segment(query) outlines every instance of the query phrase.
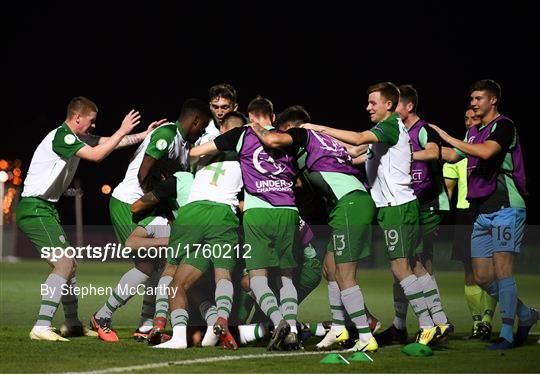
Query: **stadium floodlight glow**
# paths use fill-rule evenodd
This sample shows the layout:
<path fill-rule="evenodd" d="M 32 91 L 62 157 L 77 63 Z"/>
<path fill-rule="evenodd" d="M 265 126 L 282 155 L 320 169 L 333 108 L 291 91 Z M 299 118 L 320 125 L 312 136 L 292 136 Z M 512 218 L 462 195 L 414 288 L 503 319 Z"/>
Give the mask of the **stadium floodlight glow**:
<path fill-rule="evenodd" d="M 112 190 L 110 186 L 111 185 L 105 184 L 101 187 L 101 192 L 105 195 L 106 195 L 110 194 L 111 190 Z"/>
<path fill-rule="evenodd" d="M 5 171 L 0 171 L 0 182 L 2 183 L 6 182 L 9 178 L 8 172 L 7 174 Z"/>

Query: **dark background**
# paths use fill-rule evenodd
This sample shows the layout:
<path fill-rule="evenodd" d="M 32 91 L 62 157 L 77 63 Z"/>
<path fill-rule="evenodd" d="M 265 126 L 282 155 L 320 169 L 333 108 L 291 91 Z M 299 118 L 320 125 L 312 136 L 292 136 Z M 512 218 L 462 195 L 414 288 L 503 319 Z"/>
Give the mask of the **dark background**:
<path fill-rule="evenodd" d="M 385 2 L 371 3 L 357 2 L 325 5 L 265 2 L 205 4 L 201 3 L 133 1 L 102 4 L 95 2 L 43 2 L 36 4 L 17 2 L 9 11 L 4 9 L 7 43 L 1 60 L 4 91 L 0 159 L 22 159 L 25 172 L 35 149 L 44 136 L 64 120 L 67 103 L 76 95 L 88 96 L 98 104 L 97 134 L 109 135 L 118 127 L 125 114 L 133 108 L 142 112 L 144 125 L 140 125 L 139 132 L 152 120 L 164 117 L 175 121 L 184 98 L 195 97 L 207 100 L 207 88 L 216 83 L 229 82 L 237 89 L 242 112 L 253 95 L 261 94 L 270 98 L 278 111 L 289 105 L 302 103 L 310 112 L 314 122 L 361 130 L 369 127 L 369 119 L 365 110 L 367 85 L 382 81 L 413 84 L 420 92 L 419 115 L 461 137 L 464 133 L 463 116 L 469 85 L 477 79 L 494 78 L 503 88 L 501 112 L 515 120 L 522 140 L 529 182 L 529 223 L 539 224 L 538 178 L 535 174 L 536 90 L 537 61 L 533 57 L 540 44 L 537 35 L 538 14 L 529 4 L 513 1 L 501 6 L 492 2 L 458 5 L 449 2 L 428 4 L 403 3 L 397 7 Z M 84 186 L 84 224 L 109 224 L 108 198 L 98 190 L 105 182 L 115 187 L 122 179 L 135 148 L 115 152 L 100 165 L 81 161 L 77 174 Z M 73 223 L 72 198 L 63 198 L 59 208 L 65 224 Z"/>

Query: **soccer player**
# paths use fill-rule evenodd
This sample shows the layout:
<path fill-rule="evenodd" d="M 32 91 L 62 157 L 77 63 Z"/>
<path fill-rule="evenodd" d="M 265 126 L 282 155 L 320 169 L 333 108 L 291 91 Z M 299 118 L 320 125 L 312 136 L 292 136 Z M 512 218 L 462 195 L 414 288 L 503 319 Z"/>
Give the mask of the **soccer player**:
<path fill-rule="evenodd" d="M 78 304 L 77 297 L 73 294 L 62 294 L 66 287 L 76 287 L 76 260 L 65 255 L 54 261 L 44 252 L 45 248 L 65 248 L 69 246 L 64 232 L 60 224 L 59 216 L 55 204 L 71 183 L 80 159 L 96 162 L 100 162 L 123 142 L 128 144 L 144 135 L 136 134 L 127 139 L 126 137 L 140 121 L 140 114 L 133 110 L 126 115 L 119 128 L 112 136 L 92 147 L 81 141 L 80 136 L 87 134 L 90 129 L 94 128 L 98 109 L 95 103 L 84 97 L 74 97 L 67 106 L 67 118 L 59 127 L 49 132 L 34 152 L 25 182 L 20 203 L 17 209 L 17 225 L 24 232 L 51 267 L 52 271 L 42 286 L 42 301 L 37 319 L 30 333 L 30 338 L 34 340 L 61 341 L 69 341 L 54 332 L 51 327 L 51 322 L 62 299 L 66 318 L 67 336 L 95 336 L 95 332 L 91 332 L 84 327 L 78 317 L 77 308 Z M 46 293 L 43 287 L 47 287 Z"/>
<path fill-rule="evenodd" d="M 456 163 L 445 163 L 443 167 L 443 171 L 445 182 L 450 199 L 457 188 L 457 198 L 455 218 L 455 227 L 452 251 L 452 259 L 463 263 L 465 275 L 465 296 L 473 321 L 472 332 L 470 338 L 480 338 L 486 340 L 490 339 L 492 329 L 491 322 L 497 302 L 497 300 L 493 298 L 475 282 L 472 267 L 470 241 L 475 214 L 467 200 L 467 159 L 465 158 Z M 465 112 L 465 125 L 467 129 L 481 124 L 481 120 L 475 113 L 470 105 Z"/>
<path fill-rule="evenodd" d="M 150 247 L 157 248 L 167 246 L 170 231 L 167 218 L 157 215 L 151 222 L 144 226 L 137 226 L 131 234 L 126 240 L 126 247 L 131 248 L 135 252 L 148 249 Z M 138 341 L 145 341 L 154 324 L 152 324 L 155 311 L 155 294 L 151 294 L 145 294 L 143 304 L 139 326 L 133 334 L 133 337 Z M 146 274 L 150 277 L 146 280 L 145 287 L 156 287 L 161 273 L 162 262 L 159 258 L 153 259 L 145 259 L 143 267 L 146 268 Z M 122 286 L 122 280 L 118 283 Z M 138 263 L 142 263 L 140 259 Z"/>
<path fill-rule="evenodd" d="M 124 244 L 126 239 L 133 231 L 137 225 L 146 226 L 154 217 L 135 218 L 130 211 L 132 202 L 143 196 L 142 186 L 155 162 L 163 158 L 168 158 L 177 161 L 181 170 L 189 170 L 188 154 L 189 146 L 199 138 L 211 119 L 212 115 L 207 105 L 198 99 L 188 99 L 183 104 L 178 120 L 174 123 L 164 123 L 147 135 L 142 143 L 138 148 L 130 162 L 124 180 L 114 189 L 110 200 L 109 209 L 111 218 L 119 243 Z M 131 296 L 124 293 L 134 289 L 137 285 L 147 282 L 149 274 L 139 267 L 145 262 L 137 262 L 136 266 L 125 273 L 113 293 L 106 302 L 91 318 L 92 325 L 98 332 L 100 339 L 107 341 L 118 341 L 118 337 L 111 326 L 111 319 L 114 311 L 125 303 Z"/>
<path fill-rule="evenodd" d="M 174 217 L 178 217 L 178 210 L 186 204 L 190 193 L 194 178 L 191 172 L 178 171 L 161 183 L 148 190 L 144 195 L 133 203 L 131 207 L 131 212 L 135 215 L 142 215 L 146 214 L 157 206 L 166 206 L 171 210 Z M 168 288 L 176 271 L 177 266 L 166 262 L 157 284 L 157 293 L 155 297 L 155 306 L 152 327 L 146 338 L 150 345 L 156 345 L 166 340 L 165 330 L 169 307 L 169 301 Z M 165 243 L 169 244 L 169 237 Z"/>
<path fill-rule="evenodd" d="M 314 235 L 308 224 L 301 217 L 299 218 L 298 239 L 295 254 L 299 264 L 293 275 L 293 283 L 297 289 L 299 305 L 320 283 L 322 276 L 322 265 L 317 256 L 316 251 L 311 243 L 313 241 Z M 269 331 L 267 322 L 253 323 L 253 318 L 251 324 L 242 324 L 238 326 L 238 334 L 241 344 L 245 344 L 263 338 Z M 249 294 L 247 303 L 238 309 L 238 320 L 243 323 L 246 323 L 254 303 L 255 297 L 249 286 L 249 276 L 246 271 L 246 275 L 241 280 L 241 284 L 244 291 Z M 310 335 L 320 334 L 322 327 L 323 337 L 326 332 L 320 324 L 309 324 Z"/>
<path fill-rule="evenodd" d="M 363 185 L 355 176 L 359 171 L 352 166 L 352 160 L 344 147 L 332 137 L 309 130 L 298 127 L 310 121 L 308 113 L 300 106 L 294 106 L 286 109 L 273 124 L 282 132 L 270 132 L 255 123 L 251 125 L 256 134 L 267 147 L 281 148 L 289 146 L 299 147 L 298 167 L 302 170 L 306 170 L 305 176 L 320 194 L 325 197 L 330 211 L 329 225 L 332 229 L 332 235 L 325 258 L 325 266 L 330 304 L 333 316 L 332 326 L 326 337 L 316 346 L 320 348 L 328 348 L 338 340 L 345 328 L 344 309 L 358 329 L 359 339 L 351 350 L 356 351 L 374 351 L 379 348 L 370 330 L 365 311 L 363 294 L 356 281 L 356 272 L 359 260 L 369 256 L 371 243 L 371 224 L 375 216 L 375 205 Z"/>
<path fill-rule="evenodd" d="M 481 80 L 474 83 L 469 90 L 471 107 L 481 120 L 481 124 L 470 128 L 467 133 L 466 142 L 450 136 L 440 128 L 432 126 L 445 142 L 449 143 L 455 149 L 443 148 L 443 156 L 446 161 L 457 162 L 467 157 L 468 185 L 467 199 L 477 214 L 474 224 L 471 239 L 471 251 L 473 270 L 476 282 L 493 297 L 498 299 L 502 321 L 502 326 L 499 339 L 486 349 L 510 349 L 527 341 L 530 328 L 540 319 L 538 311 L 527 306 L 518 299 L 516 282 L 513 276 L 513 257 L 519 253 L 525 224 L 526 211 L 524 197 L 526 193 L 524 163 L 516 127 L 512 120 L 498 112 L 498 106 L 501 96 L 500 84 L 492 80 Z M 514 341 L 513 330 L 515 315 L 519 318 L 517 331 Z"/>
<path fill-rule="evenodd" d="M 228 319 L 232 308 L 234 288 L 231 279 L 231 272 L 234 268 L 239 249 L 237 231 L 239 223 L 236 213 L 239 202 L 237 197 L 243 186 L 242 175 L 236 152 L 223 152 L 212 158 L 208 165 L 202 167 L 196 172 L 187 204 L 183 206 L 172 227 L 169 245 L 175 252 L 168 257 L 167 262 L 178 266 L 170 285 L 178 290 L 177 296 L 169 296 L 169 307 L 173 332 L 171 340 L 156 346 L 156 348 L 181 349 L 187 348 L 187 325 L 189 317 L 187 309 L 188 303 L 186 291 L 206 273 L 213 264 L 216 285 L 215 294 L 215 301 L 217 309 L 217 319 L 213 328 L 215 335 L 219 337 L 222 346 L 229 349 L 238 349 L 237 344 L 228 329 Z M 243 126 L 247 123 L 247 119 L 237 112 L 231 112 L 224 117 L 220 131 L 224 133 L 231 129 Z M 207 246 L 211 250 L 208 255 L 204 250 Z"/>
<path fill-rule="evenodd" d="M 392 273 L 399 282 L 409 303 L 419 320 L 420 328 L 416 341 L 426 345 L 435 338 L 442 335 L 442 328 L 433 324 L 424 295 L 424 288 L 410 267 L 409 260 L 415 260 L 417 247 L 419 242 L 419 205 L 412 189 L 410 171 L 412 154 L 408 132 L 395 110 L 399 100 L 399 90 L 393 83 L 385 82 L 368 87 L 368 104 L 366 109 L 370 115 L 371 121 L 377 125 L 369 130 L 361 132 L 341 130 L 319 125 L 307 124 L 302 126 L 328 135 L 355 147 L 370 143 L 366 165 L 367 176 L 371 189 L 371 195 L 378 209 L 377 220 L 384 233 L 387 253 L 390 260 Z M 421 264 L 416 266 L 415 271 L 426 273 Z M 354 153 L 353 157 L 360 156 Z"/>
<path fill-rule="evenodd" d="M 190 152 L 191 156 L 209 155 L 221 151 L 236 151 L 239 157 L 245 191 L 243 225 L 245 236 L 245 245 L 251 248 L 251 252 L 245 256 L 246 267 L 250 277 L 250 286 L 262 311 L 270 318 L 275 328 L 267 349 L 272 350 L 279 348 L 298 350 L 300 346 L 297 335 L 296 322 L 298 310 L 297 291 L 292 281 L 293 272 L 297 265 L 293 252 L 299 220 L 293 189 L 296 172 L 294 150 L 274 150 L 265 148 L 251 128 L 243 126 L 218 136 L 215 140 L 194 148 Z M 274 119 L 273 104 L 267 99 L 257 96 L 248 106 L 250 121 L 258 123 L 268 129 L 273 130 L 272 123 Z M 278 267 L 281 275 L 280 304 L 268 284 L 268 268 Z"/>
<path fill-rule="evenodd" d="M 434 236 L 443 217 L 443 213 L 449 211 L 449 202 L 442 176 L 442 170 L 439 160 L 440 150 L 439 146 L 440 140 L 436 132 L 431 129 L 426 121 L 421 119 L 417 114 L 418 96 L 416 89 L 411 85 L 399 86 L 400 96 L 396 110 L 408 131 L 411 142 L 413 154 L 413 161 L 411 167 L 412 187 L 420 205 L 420 231 L 422 238 L 416 252 L 417 258 L 416 262 L 420 262 L 427 272 L 422 273 L 418 271 L 416 265 L 413 270 L 422 286 L 423 291 L 430 314 L 435 324 L 447 324 L 447 318 L 443 309 L 438 287 L 433 271 L 433 248 Z M 406 343 L 407 338 L 406 321 L 408 302 L 397 279 L 394 279 L 393 293 L 395 313 L 392 326 L 375 337 L 381 345 L 389 345 L 393 343 Z"/>
<path fill-rule="evenodd" d="M 194 145 L 199 145 L 212 140 L 220 134 L 219 128 L 223 121 L 225 114 L 238 110 L 237 96 L 236 91 L 232 85 L 226 83 L 222 83 L 210 87 L 209 91 L 210 109 L 217 121 L 212 120 L 199 140 Z"/>
<path fill-rule="evenodd" d="M 157 258 L 149 258 L 145 252 L 149 247 L 157 248 L 167 246 L 170 229 L 168 223 L 168 219 L 171 215 L 171 208 L 165 205 L 156 209 L 152 216 L 152 220 L 146 224 L 138 225 L 129 236 L 126 240 L 125 246 L 131 248 L 135 259 L 135 268 L 146 275 L 145 288 L 153 288 L 157 286 L 163 264 L 163 259 Z M 143 190 L 150 191 L 161 182 L 174 174 L 178 170 L 179 165 L 176 161 L 169 159 L 161 159 L 153 165 L 144 183 Z M 144 295 L 139 326 L 132 335 L 137 341 L 145 341 L 148 335 L 153 326 L 153 319 L 155 312 L 155 301 L 156 297 L 154 293 L 150 293 Z M 118 283 L 120 285 L 125 285 L 133 271 L 128 271 Z M 123 301 L 125 305 L 132 296 L 130 295 Z M 179 172 L 179 174 L 186 173 L 191 177 L 190 172 Z"/>

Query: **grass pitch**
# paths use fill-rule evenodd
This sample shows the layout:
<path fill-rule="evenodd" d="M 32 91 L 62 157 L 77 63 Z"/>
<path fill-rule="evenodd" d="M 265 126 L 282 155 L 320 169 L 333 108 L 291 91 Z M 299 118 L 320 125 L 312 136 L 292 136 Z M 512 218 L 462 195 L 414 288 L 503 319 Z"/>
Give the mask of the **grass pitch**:
<path fill-rule="evenodd" d="M 374 372 L 395 373 L 540 373 L 538 334 L 533 334 L 527 346 L 504 352 L 488 352 L 484 350 L 485 343 L 462 339 L 470 333 L 471 321 L 463 294 L 463 277 L 461 272 L 441 272 L 436 274 L 447 314 L 456 327 L 456 331 L 446 346 L 435 349 L 433 357 L 414 358 L 403 355 L 398 347 L 382 348 L 371 356 L 375 362 L 353 362 L 349 365 L 327 365 L 318 363 L 326 353 L 311 354 L 318 339 L 310 339 L 305 351 L 281 357 L 266 351 L 262 343 L 233 352 L 214 348 L 190 348 L 186 350 L 157 350 L 132 340 L 131 334 L 138 323 L 142 299 L 138 295 L 116 312 L 112 322 L 121 339 L 120 343 L 107 343 L 87 337 L 71 339 L 70 343 L 34 342 L 27 337 L 39 308 L 40 296 L 39 286 L 49 274 L 48 266 L 39 260 L 12 264 L 0 263 L 0 351 L 2 355 L 0 371 L 4 373 L 78 372 L 100 371 L 113 372 L 200 373 L 360 373 Z M 359 271 L 360 284 L 370 309 L 382 322 L 384 328 L 391 324 L 393 315 L 392 298 L 392 278 L 388 270 Z M 102 263 L 83 261 L 78 266 L 78 285 L 114 286 L 122 274 L 132 266 L 128 263 Z M 300 306 L 300 321 L 315 321 L 329 320 L 330 313 L 326 293 L 326 287 L 323 283 Z M 517 276 L 520 297 L 531 306 L 540 307 L 540 274 Z M 89 296 L 79 300 L 79 316 L 86 324 L 89 316 L 105 302 L 104 296 Z M 416 320 L 409 308 L 408 327 L 410 336 L 416 331 Z M 64 319 L 60 308 L 52 325 L 59 327 Z M 498 313 L 494 318 L 496 332 L 499 328 Z M 534 326 L 532 332 L 540 332 L 540 326 Z"/>

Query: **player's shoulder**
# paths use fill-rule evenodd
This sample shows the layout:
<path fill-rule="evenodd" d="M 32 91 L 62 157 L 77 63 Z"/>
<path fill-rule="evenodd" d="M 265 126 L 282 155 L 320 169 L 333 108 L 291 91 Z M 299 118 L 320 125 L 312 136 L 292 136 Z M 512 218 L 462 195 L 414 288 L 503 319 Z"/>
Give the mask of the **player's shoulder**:
<path fill-rule="evenodd" d="M 390 116 L 383 120 L 382 120 L 375 125 L 371 130 L 377 130 L 383 133 L 386 131 L 395 131 L 399 132 L 400 129 L 405 127 L 401 119 L 397 113 L 392 113 Z"/>
<path fill-rule="evenodd" d="M 49 133 L 49 134 L 53 133 L 52 141 L 54 146 L 70 146 L 82 142 L 73 132 L 65 122 Z"/>
<path fill-rule="evenodd" d="M 505 116 L 502 116 L 502 117 L 496 120 L 494 124 L 496 128 L 497 127 L 514 128 L 515 128 L 515 124 L 514 121 L 509 118 Z"/>
<path fill-rule="evenodd" d="M 152 138 L 163 137 L 172 138 L 176 135 L 177 131 L 177 127 L 176 123 L 175 123 L 169 122 L 171 123 L 166 123 L 161 125 L 157 128 L 152 131 L 151 136 Z"/>

